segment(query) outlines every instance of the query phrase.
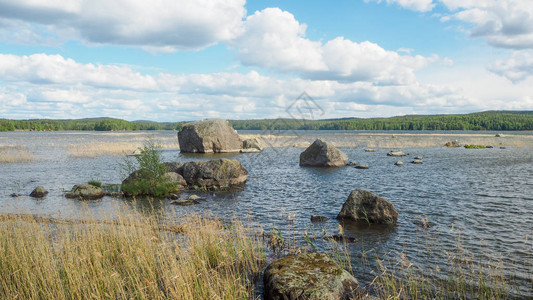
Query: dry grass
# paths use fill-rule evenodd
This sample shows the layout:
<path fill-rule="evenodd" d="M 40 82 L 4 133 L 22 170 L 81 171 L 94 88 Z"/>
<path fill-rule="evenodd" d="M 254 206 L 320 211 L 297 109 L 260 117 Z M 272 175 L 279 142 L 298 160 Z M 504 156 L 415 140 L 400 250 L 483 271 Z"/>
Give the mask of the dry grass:
<path fill-rule="evenodd" d="M 103 155 L 119 155 L 130 154 L 138 149 L 143 147 L 145 140 L 135 140 L 128 142 L 101 142 L 87 143 L 71 145 L 67 146 L 67 147 L 70 152 L 72 157 L 87 157 L 92 158 Z M 174 143 L 170 142 L 163 144 L 158 144 L 160 148 L 171 149 L 179 149 L 177 142 Z"/>
<path fill-rule="evenodd" d="M 91 217 L 79 222 L 59 222 L 47 221 L 27 215 L 0 215 L 0 271 L 0 298 L 5 299 L 197 299 L 244 299 L 253 298 L 252 276 L 259 272 L 264 261 L 260 243 L 248 235 L 242 225 L 237 221 L 226 227 L 220 220 L 191 216 L 179 224 L 180 235 L 172 231 L 161 230 L 160 220 L 154 217 L 147 217 L 131 211 L 120 212 L 113 222 L 100 222 Z"/>
<path fill-rule="evenodd" d="M 32 152 L 26 147 L 20 146 L 2 146 L 0 149 L 0 163 L 7 163 L 24 162 L 28 162 L 34 160 L 34 156 Z"/>

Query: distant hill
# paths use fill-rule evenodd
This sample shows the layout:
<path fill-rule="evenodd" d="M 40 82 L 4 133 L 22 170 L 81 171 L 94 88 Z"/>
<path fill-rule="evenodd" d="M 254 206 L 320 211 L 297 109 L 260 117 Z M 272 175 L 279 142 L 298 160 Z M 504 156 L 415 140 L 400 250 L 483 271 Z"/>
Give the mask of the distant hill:
<path fill-rule="evenodd" d="M 300 120 L 287 118 L 273 119 L 241 120 L 229 120 L 235 129 L 240 130 L 367 130 L 498 130 L 533 130 L 533 111 L 487 111 L 467 114 L 433 115 L 410 115 L 385 118 L 348 118 L 313 120 Z M 102 117 L 95 118 L 55 120 L 45 119 L 16 120 L 0 119 L 0 131 L 27 130 L 44 130 L 51 131 L 74 130 L 102 131 L 139 130 L 179 130 L 186 121 L 176 122 L 157 122 L 146 120 L 129 121 L 112 118 Z"/>

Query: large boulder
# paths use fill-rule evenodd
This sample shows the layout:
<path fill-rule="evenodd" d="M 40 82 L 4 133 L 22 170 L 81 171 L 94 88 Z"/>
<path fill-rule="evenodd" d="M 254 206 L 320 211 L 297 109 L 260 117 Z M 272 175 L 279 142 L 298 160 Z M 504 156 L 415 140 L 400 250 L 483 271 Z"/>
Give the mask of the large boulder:
<path fill-rule="evenodd" d="M 213 186 L 228 186 L 239 185 L 246 182 L 248 172 L 237 160 L 225 159 L 216 159 L 218 160 L 186 162 L 183 166 L 183 177 L 190 186 L 194 185 L 210 187 Z"/>
<path fill-rule="evenodd" d="M 231 126 L 228 121 L 221 119 L 206 119 L 199 121 L 191 122 L 184 125 L 178 133 L 178 138 L 181 152 L 194 153 L 215 153 L 238 152 L 242 149 L 243 144 L 236 131 Z"/>
<path fill-rule="evenodd" d="M 324 141 L 320 139 L 316 139 L 305 151 L 301 153 L 300 158 L 300 166 L 313 167 L 337 167 L 346 166 L 348 161 L 348 157 L 345 153 L 338 149 L 332 144 Z"/>
<path fill-rule="evenodd" d="M 393 204 L 382 198 L 370 192 L 360 189 L 356 189 L 350 193 L 349 197 L 343 205 L 341 210 L 336 219 L 343 220 L 362 221 L 364 222 L 382 224 L 396 224 L 398 216 L 398 213 Z"/>
<path fill-rule="evenodd" d="M 355 296 L 359 285 L 357 281 L 352 275 L 337 264 L 325 254 L 321 253 L 299 253 L 301 254 L 287 256 L 272 263 L 265 269 L 263 278 L 264 282 L 264 300 L 321 299 L 327 300 L 346 299 L 350 299 Z"/>
<path fill-rule="evenodd" d="M 264 147 L 262 142 L 259 138 L 256 137 L 250 138 L 243 140 L 243 149 L 240 151 L 245 153 L 252 152 L 260 152 L 262 151 Z"/>
<path fill-rule="evenodd" d="M 68 192 L 65 196 L 68 198 L 91 199 L 98 199 L 103 197 L 104 193 L 101 187 L 93 186 L 95 185 L 85 184 L 77 184 L 79 185 L 74 185 L 70 192 Z"/>

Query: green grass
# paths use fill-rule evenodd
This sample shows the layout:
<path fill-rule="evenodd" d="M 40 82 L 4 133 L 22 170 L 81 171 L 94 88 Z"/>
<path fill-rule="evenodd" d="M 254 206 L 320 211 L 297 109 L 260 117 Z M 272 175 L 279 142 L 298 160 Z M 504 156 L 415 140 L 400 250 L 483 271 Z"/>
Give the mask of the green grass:
<path fill-rule="evenodd" d="M 0 299 L 244 299 L 253 298 L 253 278 L 261 269 L 264 262 L 264 253 L 258 241 L 250 236 L 242 225 L 236 221 L 227 227 L 216 219 L 195 216 L 187 218 L 179 224 L 169 224 L 162 226 L 156 217 L 147 217 L 132 211 L 127 211 L 119 214 L 114 221 L 103 222 L 90 217 L 80 221 L 70 222 L 34 217 L 30 215 L 0 215 L 0 295 Z"/>
<path fill-rule="evenodd" d="M 96 187 L 102 187 L 102 183 L 99 181 L 94 180 L 90 180 L 89 182 L 88 180 L 88 184 Z"/>

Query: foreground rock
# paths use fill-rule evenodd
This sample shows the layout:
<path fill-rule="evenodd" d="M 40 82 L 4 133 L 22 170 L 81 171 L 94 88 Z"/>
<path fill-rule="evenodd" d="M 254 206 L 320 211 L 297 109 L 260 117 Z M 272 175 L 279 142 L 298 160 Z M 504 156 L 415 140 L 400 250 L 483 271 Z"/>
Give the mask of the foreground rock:
<path fill-rule="evenodd" d="M 346 166 L 348 159 L 347 155 L 343 152 L 335 147 L 333 144 L 325 142 L 320 139 L 316 139 L 314 143 L 309 146 L 305 151 L 301 153 L 300 158 L 300 166 L 309 167 L 337 167 Z"/>
<path fill-rule="evenodd" d="M 326 300 L 349 299 L 355 296 L 359 285 L 357 281 L 350 273 L 343 269 L 325 254 L 321 253 L 303 253 L 295 255 L 287 256 L 272 263 L 265 269 L 264 276 L 264 300 L 299 299 L 322 299 Z"/>
<path fill-rule="evenodd" d="M 42 186 L 37 186 L 30 194 L 30 196 L 36 198 L 41 198 L 47 195 L 48 193 L 48 191 Z"/>
<path fill-rule="evenodd" d="M 243 143 L 236 132 L 231 126 L 228 121 L 221 119 L 206 119 L 199 121 L 191 122 L 184 125 L 178 133 L 178 138 L 181 152 L 190 153 L 215 153 L 238 152 L 243 148 Z"/>
<path fill-rule="evenodd" d="M 398 151 L 391 151 L 386 154 L 389 156 L 396 156 L 394 157 L 406 156 L 406 154 L 402 151 L 396 150 Z"/>
<path fill-rule="evenodd" d="M 340 220 L 348 220 L 380 224 L 397 224 L 398 213 L 394 207 L 393 204 L 382 198 L 370 192 L 360 189 L 356 189 L 350 193 L 349 197 L 343 205 L 341 210 L 337 217 Z"/>
<path fill-rule="evenodd" d="M 79 185 L 74 185 L 70 192 L 68 192 L 65 196 L 68 198 L 75 198 L 87 200 L 90 199 L 98 199 L 103 197 L 104 193 L 101 187 L 99 187 L 87 184 L 77 184 Z"/>

